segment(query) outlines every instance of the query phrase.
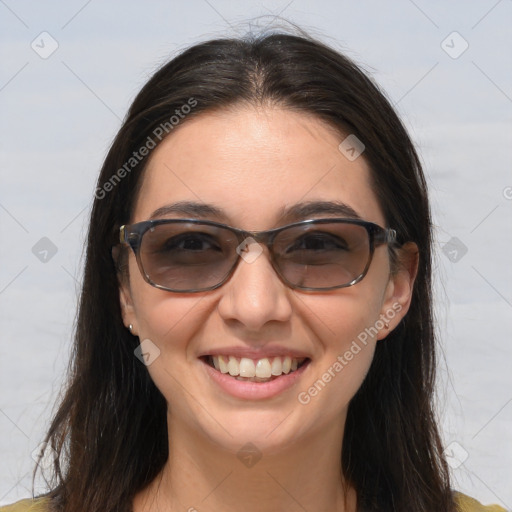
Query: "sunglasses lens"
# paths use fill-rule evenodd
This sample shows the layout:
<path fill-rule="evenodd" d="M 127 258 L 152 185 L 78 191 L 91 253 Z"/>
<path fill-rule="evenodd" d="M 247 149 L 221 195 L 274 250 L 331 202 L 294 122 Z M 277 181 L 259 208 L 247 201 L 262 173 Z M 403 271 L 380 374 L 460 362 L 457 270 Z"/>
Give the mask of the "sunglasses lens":
<path fill-rule="evenodd" d="M 362 277 L 366 270 L 370 259 L 370 240 L 366 228 L 360 225 L 347 223 L 319 223 L 293 227 L 282 231 L 274 239 L 274 253 L 276 257 L 275 263 L 283 278 L 291 284 L 298 287 L 321 289 L 346 286 L 353 283 Z"/>
<path fill-rule="evenodd" d="M 140 250 L 140 258 L 144 272 L 149 280 L 155 284 L 176 291 L 204 290 L 215 286 L 225 279 L 237 259 L 236 249 L 237 243 L 236 236 L 228 230 L 219 227 L 193 223 L 157 224 L 143 234 Z"/>
<path fill-rule="evenodd" d="M 220 226 L 185 222 L 156 224 L 144 233 L 139 251 L 140 263 L 147 280 L 154 285 L 178 292 L 200 291 L 214 288 L 226 279 L 238 260 L 237 249 L 239 242 L 234 232 Z M 348 222 L 318 222 L 289 227 L 278 232 L 272 239 L 271 246 L 274 267 L 284 280 L 294 287 L 318 290 L 348 286 L 358 281 L 365 274 L 371 259 L 370 235 L 364 226 Z"/>

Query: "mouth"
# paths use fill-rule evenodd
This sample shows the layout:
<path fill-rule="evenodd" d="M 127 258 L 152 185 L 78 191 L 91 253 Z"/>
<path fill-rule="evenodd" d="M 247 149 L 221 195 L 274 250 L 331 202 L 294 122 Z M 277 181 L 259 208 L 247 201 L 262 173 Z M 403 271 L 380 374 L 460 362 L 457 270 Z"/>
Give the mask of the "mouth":
<path fill-rule="evenodd" d="M 240 358 L 234 356 L 222 355 L 210 355 L 200 358 L 212 368 L 223 374 L 228 375 L 239 381 L 262 383 L 270 382 L 279 378 L 284 375 L 290 374 L 296 371 L 309 362 L 310 358 L 293 358 L 289 356 L 278 356 L 258 359 Z"/>

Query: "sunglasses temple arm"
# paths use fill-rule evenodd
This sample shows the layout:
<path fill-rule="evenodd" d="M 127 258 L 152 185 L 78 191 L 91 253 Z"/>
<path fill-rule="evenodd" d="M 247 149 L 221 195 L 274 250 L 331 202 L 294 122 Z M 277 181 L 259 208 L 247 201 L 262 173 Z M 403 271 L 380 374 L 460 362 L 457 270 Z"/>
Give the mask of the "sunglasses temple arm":
<path fill-rule="evenodd" d="M 374 243 L 379 244 L 392 244 L 396 243 L 397 239 L 397 234 L 395 229 L 387 228 L 375 234 Z"/>
<path fill-rule="evenodd" d="M 396 242 L 397 240 L 397 235 L 396 230 L 388 228 L 385 233 L 385 241 L 390 244 L 392 244 Z"/>

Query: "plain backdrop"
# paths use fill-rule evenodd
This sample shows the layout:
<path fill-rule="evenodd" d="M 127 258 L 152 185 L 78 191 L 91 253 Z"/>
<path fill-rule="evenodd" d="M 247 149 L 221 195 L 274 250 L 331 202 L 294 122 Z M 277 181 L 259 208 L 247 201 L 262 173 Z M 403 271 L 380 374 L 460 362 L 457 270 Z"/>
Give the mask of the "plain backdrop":
<path fill-rule="evenodd" d="M 72 0 L 67 2 L 0 0 L 1 67 L 0 72 L 0 263 L 0 505 L 31 494 L 32 453 L 42 440 L 68 361 L 81 274 L 83 242 L 98 171 L 114 135 L 133 97 L 156 68 L 187 46 L 212 37 L 239 36 L 274 23 L 276 14 L 291 21 L 359 62 L 385 90 L 410 131 L 423 160 L 430 187 L 436 227 L 436 310 L 441 351 L 438 389 L 441 424 L 456 487 L 486 503 L 494 502 L 512 508 L 512 265 L 512 134 L 512 4 L 511 0 L 453 1 L 399 0 L 386 2 L 372 1 L 283 0 L 269 1 L 190 0 L 185 2 Z"/>

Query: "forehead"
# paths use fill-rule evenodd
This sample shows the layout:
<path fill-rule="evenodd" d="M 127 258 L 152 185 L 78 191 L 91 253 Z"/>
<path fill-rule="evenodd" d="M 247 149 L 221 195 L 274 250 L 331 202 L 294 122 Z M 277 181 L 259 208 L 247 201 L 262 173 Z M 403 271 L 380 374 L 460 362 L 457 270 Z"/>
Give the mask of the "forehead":
<path fill-rule="evenodd" d="M 275 226 L 283 212 L 299 203 L 322 201 L 341 202 L 351 207 L 362 218 L 384 225 L 384 219 L 371 186 L 370 170 L 363 156 L 351 161 L 337 148 L 347 135 L 343 135 L 326 123 L 311 115 L 280 108 L 240 107 L 212 112 L 206 112 L 184 122 L 154 150 L 149 160 L 134 210 L 134 223 L 151 217 L 155 210 L 177 202 L 196 202 L 214 206 L 223 212 L 225 222 L 250 230 L 268 229 Z"/>

